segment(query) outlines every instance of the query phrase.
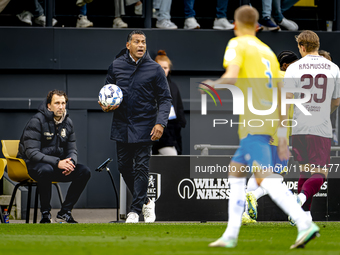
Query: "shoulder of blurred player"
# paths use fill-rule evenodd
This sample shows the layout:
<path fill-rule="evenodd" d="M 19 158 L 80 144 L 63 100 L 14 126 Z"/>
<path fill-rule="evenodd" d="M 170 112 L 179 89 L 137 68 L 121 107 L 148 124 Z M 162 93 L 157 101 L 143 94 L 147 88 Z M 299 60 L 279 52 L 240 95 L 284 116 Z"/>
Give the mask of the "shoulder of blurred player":
<path fill-rule="evenodd" d="M 229 65 L 236 65 L 240 67 L 242 64 L 242 56 L 243 48 L 242 37 L 234 37 L 229 41 L 227 46 L 225 52 L 223 59 L 223 66 L 226 70 Z"/>
<path fill-rule="evenodd" d="M 295 62 L 289 65 L 285 72 L 285 76 L 287 73 L 293 72 L 291 71 L 296 70 L 300 60 L 302 59 L 298 60 Z"/>
<path fill-rule="evenodd" d="M 284 78 L 285 75 L 285 71 L 281 71 L 280 69 L 279 74 L 279 78 Z"/>
<path fill-rule="evenodd" d="M 233 47 L 237 46 L 237 44 L 235 45 L 232 43 L 235 42 L 239 41 L 241 37 L 234 37 L 232 38 L 228 41 L 227 47 Z"/>
<path fill-rule="evenodd" d="M 322 59 L 327 63 L 335 68 L 339 69 L 339 66 L 333 62 L 329 60 L 326 58 Z"/>

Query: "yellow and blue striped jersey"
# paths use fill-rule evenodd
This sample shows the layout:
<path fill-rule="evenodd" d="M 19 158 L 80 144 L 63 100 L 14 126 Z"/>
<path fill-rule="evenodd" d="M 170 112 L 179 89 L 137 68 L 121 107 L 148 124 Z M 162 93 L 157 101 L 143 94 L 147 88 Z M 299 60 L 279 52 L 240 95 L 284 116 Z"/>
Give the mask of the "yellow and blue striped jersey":
<path fill-rule="evenodd" d="M 260 134 L 273 136 L 275 133 L 278 125 L 278 121 L 268 121 L 268 119 L 279 119 L 279 114 L 276 106 L 274 112 L 268 115 L 260 115 L 249 110 L 248 103 L 248 88 L 252 88 L 252 105 L 257 110 L 267 110 L 271 109 L 273 102 L 273 89 L 278 87 L 277 86 L 279 75 L 279 64 L 275 55 L 272 50 L 255 36 L 247 35 L 244 36 L 236 37 L 230 40 L 227 46 L 224 57 L 223 65 L 227 70 L 228 66 L 235 65 L 240 68 L 237 81 L 235 85 L 242 90 L 244 97 L 244 115 L 239 115 L 239 136 L 241 140 L 249 134 Z"/>

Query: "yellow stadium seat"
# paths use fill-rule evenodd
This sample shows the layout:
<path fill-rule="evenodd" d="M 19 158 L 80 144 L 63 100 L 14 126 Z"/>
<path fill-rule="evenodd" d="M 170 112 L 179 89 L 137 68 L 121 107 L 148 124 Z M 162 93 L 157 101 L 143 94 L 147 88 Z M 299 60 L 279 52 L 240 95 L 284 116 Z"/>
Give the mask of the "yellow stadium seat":
<path fill-rule="evenodd" d="M 0 181 L 3 176 L 5 168 L 7 163 L 6 159 L 0 158 Z M 3 217 L 1 205 L 0 206 L 0 219 L 1 223 L 4 223 L 4 219 Z"/>
<path fill-rule="evenodd" d="M 293 6 L 297 6 L 310 7 L 317 7 L 317 5 L 315 5 L 315 1 L 313 0 L 300 0 Z"/>
<path fill-rule="evenodd" d="M 4 173 L 4 169 L 5 169 L 7 163 L 6 159 L 0 158 L 0 179 L 1 179 Z"/>
<path fill-rule="evenodd" d="M 18 182 L 15 187 L 12 194 L 10 203 L 8 209 L 8 213 L 10 214 L 14 201 L 17 190 L 20 186 L 27 186 L 28 188 L 27 206 L 26 215 L 26 223 L 29 223 L 30 208 L 31 200 L 31 196 L 32 186 L 37 186 L 37 182 L 30 177 L 28 173 L 27 167 L 25 162 L 23 159 L 17 158 L 18 149 L 19 145 L 19 140 L 1 140 L 2 146 L 2 150 L 3 154 L 7 160 L 7 173 L 9 178 L 13 181 Z M 37 187 L 36 190 L 35 195 L 34 212 L 33 223 L 37 222 L 38 191 Z M 61 204 L 62 204 L 63 200 L 61 190 L 58 183 L 53 183 L 57 190 Z"/>

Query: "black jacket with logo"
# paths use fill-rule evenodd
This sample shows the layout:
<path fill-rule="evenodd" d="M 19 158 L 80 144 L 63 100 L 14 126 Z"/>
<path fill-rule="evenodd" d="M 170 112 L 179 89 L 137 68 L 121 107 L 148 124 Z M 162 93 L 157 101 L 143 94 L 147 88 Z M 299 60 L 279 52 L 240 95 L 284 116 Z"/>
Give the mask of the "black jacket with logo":
<path fill-rule="evenodd" d="M 137 64 L 131 59 L 128 49 L 123 49 L 109 67 L 106 82 L 106 84 L 115 84 L 121 88 L 123 93 L 123 100 L 120 106 L 113 113 L 113 117 L 111 133 L 111 139 L 121 142 L 128 143 L 151 142 L 151 138 L 150 134 L 153 127 L 157 124 L 167 125 L 171 104 L 171 97 L 166 77 L 164 71 L 159 64 L 152 60 L 147 51 Z"/>
<path fill-rule="evenodd" d="M 47 100 L 45 99 L 43 103 L 39 107 L 39 112 L 32 117 L 27 124 L 20 139 L 18 157 L 23 158 L 26 162 L 39 162 L 51 164 L 52 166 L 57 167 L 59 161 L 68 158 L 72 158 L 75 164 L 77 164 L 77 153 L 76 140 L 72 121 L 67 114 L 62 123 L 56 125 L 54 121 L 54 113 L 47 109 Z"/>

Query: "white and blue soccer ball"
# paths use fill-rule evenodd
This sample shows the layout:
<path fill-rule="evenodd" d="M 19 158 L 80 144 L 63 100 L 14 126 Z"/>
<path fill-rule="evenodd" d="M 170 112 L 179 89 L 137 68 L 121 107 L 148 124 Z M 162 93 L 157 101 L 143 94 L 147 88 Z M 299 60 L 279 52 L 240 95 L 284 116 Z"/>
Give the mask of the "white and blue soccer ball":
<path fill-rule="evenodd" d="M 113 84 L 108 84 L 104 86 L 103 86 L 99 93 L 99 100 L 103 106 L 107 107 L 108 106 L 116 106 L 120 105 L 123 100 L 123 95 L 122 91 L 117 85 Z"/>

